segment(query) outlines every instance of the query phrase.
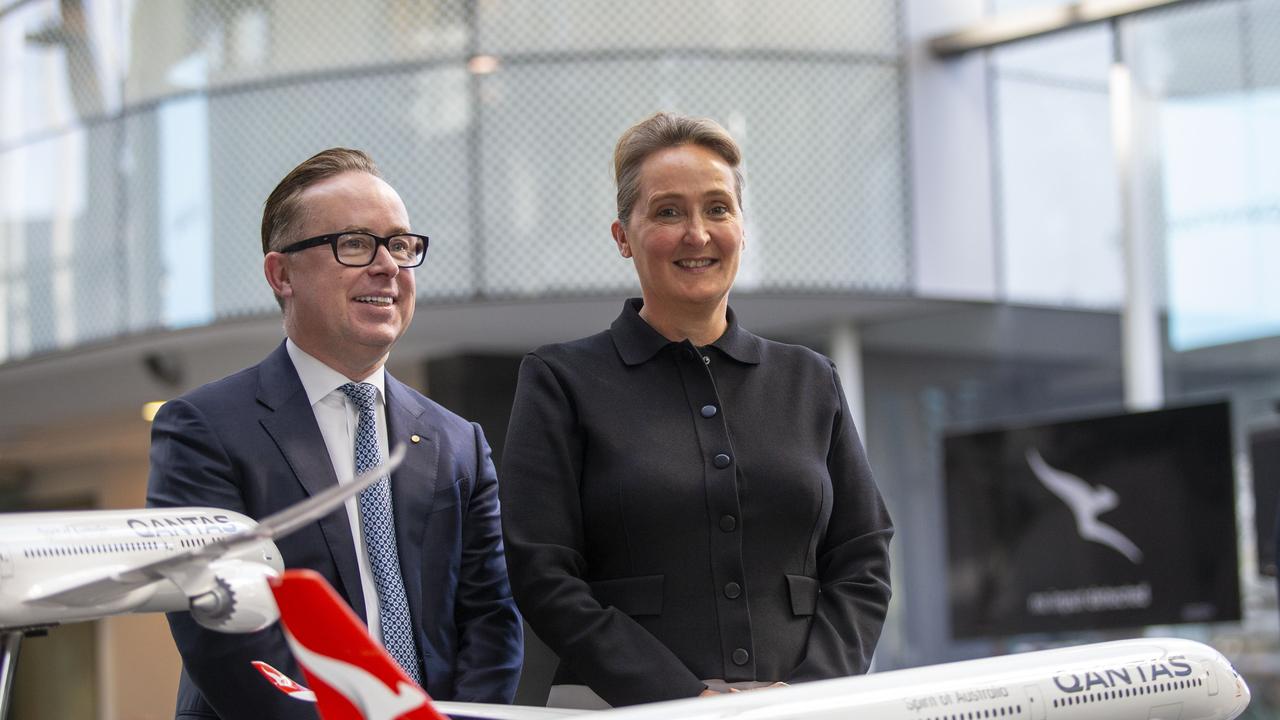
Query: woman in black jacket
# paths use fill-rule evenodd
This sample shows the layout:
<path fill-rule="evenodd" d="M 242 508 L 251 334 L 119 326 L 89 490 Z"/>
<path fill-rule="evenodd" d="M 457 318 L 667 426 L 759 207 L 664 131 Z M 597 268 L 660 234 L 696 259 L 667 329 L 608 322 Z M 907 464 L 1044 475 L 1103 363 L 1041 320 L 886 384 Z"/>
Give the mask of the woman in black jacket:
<path fill-rule="evenodd" d="M 589 706 L 600 701 L 624 705 L 866 672 L 890 600 L 888 546 L 892 530 L 831 361 L 808 349 L 761 339 L 740 327 L 727 303 L 744 245 L 738 145 L 711 120 L 659 113 L 628 129 L 614 152 L 619 214 L 611 229 L 621 256 L 633 260 L 644 298 L 628 300 L 609 330 L 580 340 L 538 348 L 524 359 L 503 458 L 501 496 L 508 567 L 517 604 L 534 630 L 562 659 L 549 704 Z"/>

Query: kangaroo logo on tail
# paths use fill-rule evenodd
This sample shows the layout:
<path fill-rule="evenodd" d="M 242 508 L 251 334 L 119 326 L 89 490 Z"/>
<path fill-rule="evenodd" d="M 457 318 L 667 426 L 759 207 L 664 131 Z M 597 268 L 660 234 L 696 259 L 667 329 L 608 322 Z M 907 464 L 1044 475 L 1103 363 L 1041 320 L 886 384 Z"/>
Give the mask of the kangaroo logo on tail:
<path fill-rule="evenodd" d="M 286 639 L 312 690 L 308 691 L 266 663 L 256 662 L 254 666 L 278 688 L 298 699 L 313 699 L 323 720 L 447 720 L 432 707 L 431 699 L 369 635 L 364 625 L 318 573 L 308 570 L 286 570 L 281 577 L 269 580 L 279 609 Z"/>
<path fill-rule="evenodd" d="M 286 638 L 295 657 L 308 675 L 315 677 L 343 695 L 359 710 L 365 720 L 394 720 L 410 710 L 427 705 L 427 695 L 418 687 L 408 682 L 400 681 L 395 692 L 379 678 L 359 666 L 311 652 L 286 630 Z"/>

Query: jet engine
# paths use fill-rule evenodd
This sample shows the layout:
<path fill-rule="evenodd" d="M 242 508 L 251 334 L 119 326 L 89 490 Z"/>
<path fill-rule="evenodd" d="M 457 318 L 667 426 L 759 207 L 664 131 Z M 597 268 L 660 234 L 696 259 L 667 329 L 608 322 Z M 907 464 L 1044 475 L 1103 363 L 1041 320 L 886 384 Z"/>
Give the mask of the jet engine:
<path fill-rule="evenodd" d="M 260 563 L 237 560 L 223 560 L 211 564 L 209 568 L 214 580 L 214 589 L 191 598 L 190 609 L 192 616 L 200 625 L 213 630 L 230 633 L 248 633 L 263 630 L 278 619 L 279 613 L 266 579 L 277 575 L 273 569 Z"/>

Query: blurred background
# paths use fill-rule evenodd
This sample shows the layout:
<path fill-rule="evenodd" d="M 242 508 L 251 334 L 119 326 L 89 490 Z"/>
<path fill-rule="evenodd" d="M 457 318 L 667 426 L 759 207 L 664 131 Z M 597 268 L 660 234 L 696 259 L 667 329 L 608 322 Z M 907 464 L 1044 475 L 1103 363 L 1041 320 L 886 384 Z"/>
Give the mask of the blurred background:
<path fill-rule="evenodd" d="M 283 338 L 278 311 L 262 275 L 258 229 L 264 198 L 290 168 L 319 150 L 339 144 L 369 150 L 406 203 L 415 230 L 432 238 L 418 281 L 418 317 L 391 357 L 392 372 L 486 429 L 498 466 L 519 359 L 530 348 L 603 330 L 639 286 L 611 240 L 613 143 L 624 128 L 659 109 L 713 117 L 744 146 L 746 248 L 731 304 L 746 327 L 769 338 L 808 345 L 836 360 L 898 533 L 893 545 L 895 597 L 875 661 L 880 670 L 1141 634 L 1184 636 L 1213 644 L 1235 663 L 1255 692 L 1249 717 L 1271 718 L 1280 704 L 1280 635 L 1274 555 L 1280 437 L 1280 0 L 1063 3 L 1059 0 L 650 0 L 0 0 L 0 511 L 138 507 L 144 502 L 149 426 L 143 408 L 258 361 Z M 23 644 L 13 718 L 171 718 L 179 663 L 162 616 L 150 614 L 63 627 Z M 1075 535 L 1071 507 L 1036 480 L 1032 449 L 1053 467 L 1114 491 L 1119 504 L 1103 518 L 1142 550 L 1140 559 Z M 533 637 L 520 702 L 540 703 L 556 660 Z"/>

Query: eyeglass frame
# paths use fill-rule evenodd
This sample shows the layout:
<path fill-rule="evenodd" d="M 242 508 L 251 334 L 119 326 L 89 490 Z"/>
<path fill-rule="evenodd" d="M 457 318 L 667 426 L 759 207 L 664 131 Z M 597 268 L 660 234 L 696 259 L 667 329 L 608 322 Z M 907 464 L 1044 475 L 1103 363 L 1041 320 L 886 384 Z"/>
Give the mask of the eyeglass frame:
<path fill-rule="evenodd" d="M 385 247 L 394 261 L 394 256 L 390 251 L 389 243 L 392 238 L 405 237 L 411 237 L 420 238 L 423 242 L 422 256 L 415 264 L 407 265 L 395 264 L 402 269 L 411 269 L 421 266 L 425 260 L 425 256 L 430 244 L 428 236 L 412 233 L 397 233 L 391 236 L 383 237 L 364 231 L 350 230 L 313 237 L 295 242 L 277 251 L 285 254 L 297 252 L 326 244 L 330 247 L 336 262 L 347 267 L 367 267 L 376 261 L 378 247 Z M 354 265 L 341 259 L 338 253 L 337 242 L 340 237 L 355 234 L 364 235 L 375 239 L 374 249 L 368 261 L 362 264 Z"/>

